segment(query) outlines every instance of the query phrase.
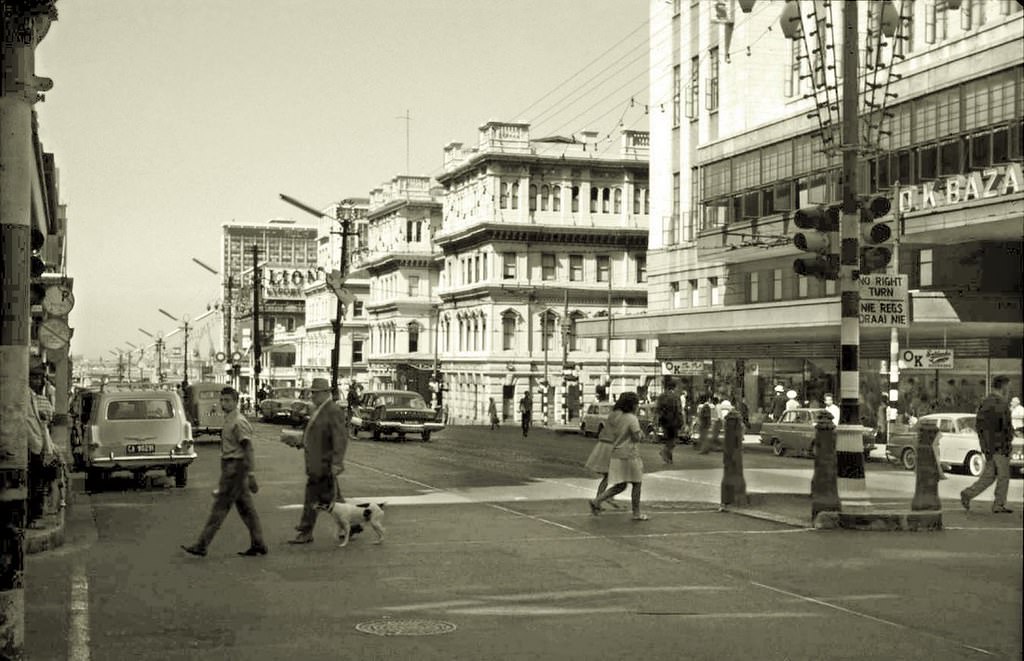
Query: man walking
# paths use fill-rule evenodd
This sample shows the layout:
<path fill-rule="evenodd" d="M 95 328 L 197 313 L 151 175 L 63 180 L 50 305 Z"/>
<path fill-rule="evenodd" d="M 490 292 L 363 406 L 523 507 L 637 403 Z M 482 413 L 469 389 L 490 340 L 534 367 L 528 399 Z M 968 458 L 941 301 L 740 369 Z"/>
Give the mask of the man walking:
<path fill-rule="evenodd" d="M 992 508 L 992 513 L 1012 513 L 1006 506 L 1006 501 L 1009 483 L 1009 458 L 1013 435 L 1010 418 L 1010 411 L 1007 397 L 1009 380 L 1007 376 L 996 376 L 992 383 L 992 391 L 981 402 L 976 417 L 975 426 L 986 462 L 982 473 L 975 483 L 963 490 L 960 495 L 960 501 L 965 510 L 970 510 L 970 501 L 995 482 L 996 486 Z"/>
<path fill-rule="evenodd" d="M 519 410 L 521 415 L 522 431 L 523 436 L 527 437 L 531 421 L 533 405 L 529 389 L 527 389 L 524 394 L 519 403 Z"/>
<path fill-rule="evenodd" d="M 307 544 L 313 541 L 313 531 L 318 512 L 318 506 L 325 507 L 341 499 L 337 484 L 337 477 L 344 469 L 344 457 L 347 449 L 348 435 L 344 410 L 332 400 L 330 383 L 324 378 L 318 377 L 313 379 L 311 386 L 311 395 L 315 408 L 308 422 L 299 447 L 304 449 L 306 473 L 307 477 L 301 521 L 297 527 L 298 535 L 288 543 L 293 544 Z"/>
<path fill-rule="evenodd" d="M 250 548 L 238 553 L 242 556 L 266 556 L 267 549 L 263 536 L 260 521 L 255 509 L 252 494 L 259 491 L 254 472 L 254 453 L 252 443 L 252 426 L 238 411 L 239 393 L 231 387 L 226 387 L 221 390 L 219 401 L 225 416 L 221 433 L 221 475 L 209 517 L 196 543 L 190 546 L 181 546 L 187 553 L 198 556 L 205 556 L 209 545 L 233 504 L 250 533 Z"/>
<path fill-rule="evenodd" d="M 664 440 L 664 445 L 660 452 L 661 457 L 664 463 L 673 464 L 673 450 L 676 443 L 679 431 L 683 423 L 683 411 L 680 398 L 676 391 L 677 384 L 672 378 L 666 378 L 664 391 L 660 394 L 656 402 L 656 412 L 659 424 L 662 429 Z"/>

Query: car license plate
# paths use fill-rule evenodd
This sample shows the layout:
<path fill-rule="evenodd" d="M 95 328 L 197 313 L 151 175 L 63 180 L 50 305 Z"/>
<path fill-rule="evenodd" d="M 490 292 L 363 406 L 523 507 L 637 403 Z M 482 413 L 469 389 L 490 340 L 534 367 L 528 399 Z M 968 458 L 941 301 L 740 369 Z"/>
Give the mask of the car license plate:
<path fill-rule="evenodd" d="M 146 454 L 155 452 L 156 448 L 154 444 L 126 444 L 126 450 L 127 454 Z"/>

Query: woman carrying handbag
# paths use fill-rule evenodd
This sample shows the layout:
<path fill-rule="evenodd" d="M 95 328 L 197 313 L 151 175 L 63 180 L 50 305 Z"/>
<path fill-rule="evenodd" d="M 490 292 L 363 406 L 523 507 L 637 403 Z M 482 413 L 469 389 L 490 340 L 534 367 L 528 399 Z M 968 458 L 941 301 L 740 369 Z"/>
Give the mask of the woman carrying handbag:
<path fill-rule="evenodd" d="M 639 404 L 637 393 L 627 392 L 620 395 L 604 426 L 612 442 L 607 480 L 612 486 L 605 490 L 589 503 L 592 515 L 600 514 L 602 503 L 612 498 L 625 490 L 627 483 L 632 484 L 631 499 L 634 521 L 646 521 L 649 517 L 640 510 L 640 503 L 643 466 L 638 445 L 645 439 L 636 415 Z"/>

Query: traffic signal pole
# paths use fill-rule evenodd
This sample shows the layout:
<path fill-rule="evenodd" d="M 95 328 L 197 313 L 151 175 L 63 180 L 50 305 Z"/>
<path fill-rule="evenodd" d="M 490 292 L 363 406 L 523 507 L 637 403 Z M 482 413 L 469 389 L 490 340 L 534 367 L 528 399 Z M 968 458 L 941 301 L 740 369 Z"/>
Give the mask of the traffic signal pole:
<path fill-rule="evenodd" d="M 840 380 L 840 418 L 837 430 L 836 456 L 837 462 L 837 483 L 840 501 L 855 508 L 869 505 L 865 476 L 863 444 L 859 411 L 859 349 L 860 339 L 859 312 L 860 302 L 858 278 L 860 267 L 860 212 L 858 202 L 857 161 L 860 144 L 858 102 L 858 4 L 848 0 L 843 3 L 842 96 L 841 105 L 842 127 L 842 214 L 840 226 L 840 354 L 839 358 Z"/>

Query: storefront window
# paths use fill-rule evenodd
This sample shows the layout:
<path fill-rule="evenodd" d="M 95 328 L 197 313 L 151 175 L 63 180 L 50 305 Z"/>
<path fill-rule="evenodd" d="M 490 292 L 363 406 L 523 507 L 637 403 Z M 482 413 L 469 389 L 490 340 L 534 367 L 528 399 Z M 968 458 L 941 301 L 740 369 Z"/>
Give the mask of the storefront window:
<path fill-rule="evenodd" d="M 802 404 L 805 398 L 804 371 L 803 358 L 780 358 L 772 361 L 772 387 L 777 384 L 781 384 L 787 391 L 791 389 L 797 391 L 797 400 Z"/>
<path fill-rule="evenodd" d="M 838 384 L 836 379 L 838 374 L 837 358 L 817 358 L 804 360 L 804 391 L 798 397 L 803 405 L 805 401 L 809 407 L 819 407 L 824 405 L 824 395 L 828 393 L 833 394 L 835 401 L 839 402 Z"/>

